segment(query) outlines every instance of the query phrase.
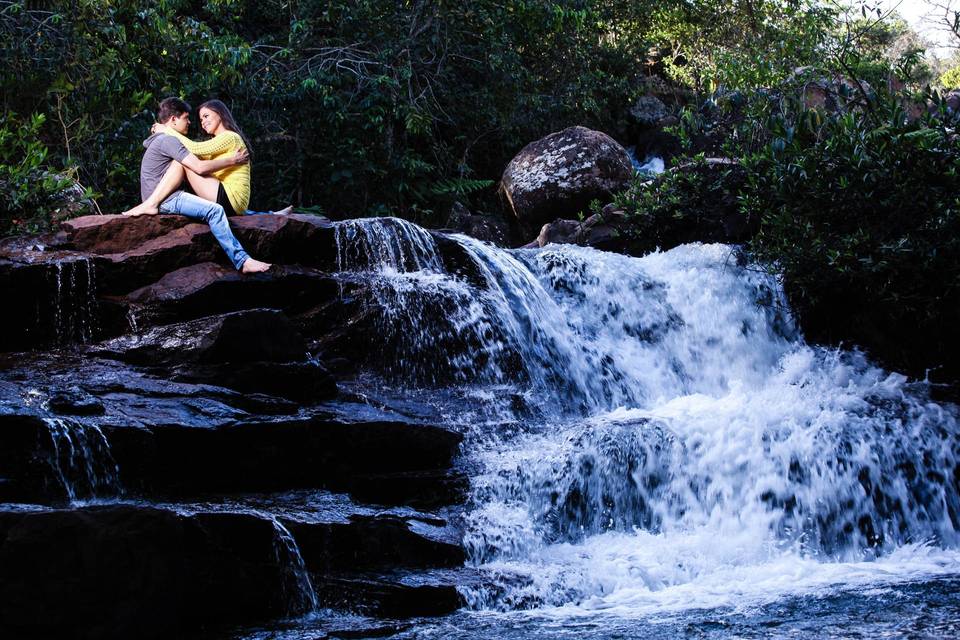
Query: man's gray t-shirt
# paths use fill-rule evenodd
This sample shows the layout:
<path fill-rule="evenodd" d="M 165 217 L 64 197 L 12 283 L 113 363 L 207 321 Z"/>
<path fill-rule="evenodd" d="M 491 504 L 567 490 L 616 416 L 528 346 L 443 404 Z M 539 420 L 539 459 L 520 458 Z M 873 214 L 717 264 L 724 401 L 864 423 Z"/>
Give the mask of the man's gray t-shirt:
<path fill-rule="evenodd" d="M 171 162 L 175 160 L 179 162 L 186 158 L 190 153 L 178 139 L 171 135 L 159 133 L 152 135 L 143 142 L 146 149 L 141 162 L 140 177 L 141 199 L 146 200 L 153 192 L 162 179 Z M 177 194 L 179 190 L 174 192 L 171 196 Z"/>

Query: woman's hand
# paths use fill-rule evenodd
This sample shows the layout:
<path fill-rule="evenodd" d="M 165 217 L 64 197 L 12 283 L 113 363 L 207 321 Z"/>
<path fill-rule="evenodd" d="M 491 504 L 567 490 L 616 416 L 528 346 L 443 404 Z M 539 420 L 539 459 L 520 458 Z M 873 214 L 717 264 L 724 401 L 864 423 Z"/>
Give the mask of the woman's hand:
<path fill-rule="evenodd" d="M 154 123 L 151 128 L 151 134 L 163 133 L 167 133 L 167 128 L 165 125 L 158 123 Z"/>
<path fill-rule="evenodd" d="M 246 148 L 242 147 L 237 150 L 232 158 L 233 164 L 236 165 L 244 164 L 249 162 L 249 153 Z"/>

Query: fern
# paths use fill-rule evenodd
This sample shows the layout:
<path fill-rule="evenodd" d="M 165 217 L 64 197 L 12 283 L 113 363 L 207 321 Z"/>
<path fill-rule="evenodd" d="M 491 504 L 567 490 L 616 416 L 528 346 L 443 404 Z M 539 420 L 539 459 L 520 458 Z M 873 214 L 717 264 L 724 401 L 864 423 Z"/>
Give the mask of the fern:
<path fill-rule="evenodd" d="M 430 191 L 436 196 L 454 195 L 455 196 L 465 196 L 469 194 L 492 186 L 494 181 L 486 179 L 475 179 L 459 177 L 460 178 L 452 178 L 442 179 L 434 183 L 430 187 Z"/>

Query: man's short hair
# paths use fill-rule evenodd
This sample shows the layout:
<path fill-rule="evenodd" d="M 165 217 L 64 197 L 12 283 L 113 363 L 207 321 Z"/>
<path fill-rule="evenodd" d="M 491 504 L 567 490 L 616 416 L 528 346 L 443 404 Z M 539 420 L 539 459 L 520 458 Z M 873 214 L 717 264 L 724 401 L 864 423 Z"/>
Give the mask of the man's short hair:
<path fill-rule="evenodd" d="M 157 122 L 164 123 L 173 117 L 180 116 L 181 114 L 190 112 L 191 107 L 188 103 L 181 99 L 176 97 L 168 97 L 161 101 L 159 107 L 157 114 Z"/>

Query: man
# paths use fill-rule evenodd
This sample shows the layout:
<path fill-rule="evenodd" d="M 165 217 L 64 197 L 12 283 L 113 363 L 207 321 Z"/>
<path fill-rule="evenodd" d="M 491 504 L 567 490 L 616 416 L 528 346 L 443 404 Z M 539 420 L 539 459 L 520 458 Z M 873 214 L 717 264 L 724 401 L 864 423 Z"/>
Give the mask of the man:
<path fill-rule="evenodd" d="M 143 203 L 123 214 L 128 215 L 155 214 L 179 214 L 208 224 L 213 234 L 235 267 L 244 273 L 264 272 L 272 265 L 251 258 L 242 247 L 230 228 L 224 209 L 221 205 L 177 189 L 157 207 L 150 206 L 147 201 L 167 175 L 167 181 L 176 180 L 169 188 L 178 188 L 182 180 L 183 170 L 167 172 L 173 163 L 178 163 L 184 169 L 204 176 L 226 167 L 248 162 L 248 152 L 243 148 L 231 157 L 209 160 L 201 160 L 187 150 L 182 143 L 173 136 L 161 133 L 152 135 L 143 142 L 146 149 L 141 163 L 140 178 L 141 195 Z M 156 121 L 184 134 L 188 133 L 190 105 L 178 98 L 170 97 L 161 101 Z"/>

